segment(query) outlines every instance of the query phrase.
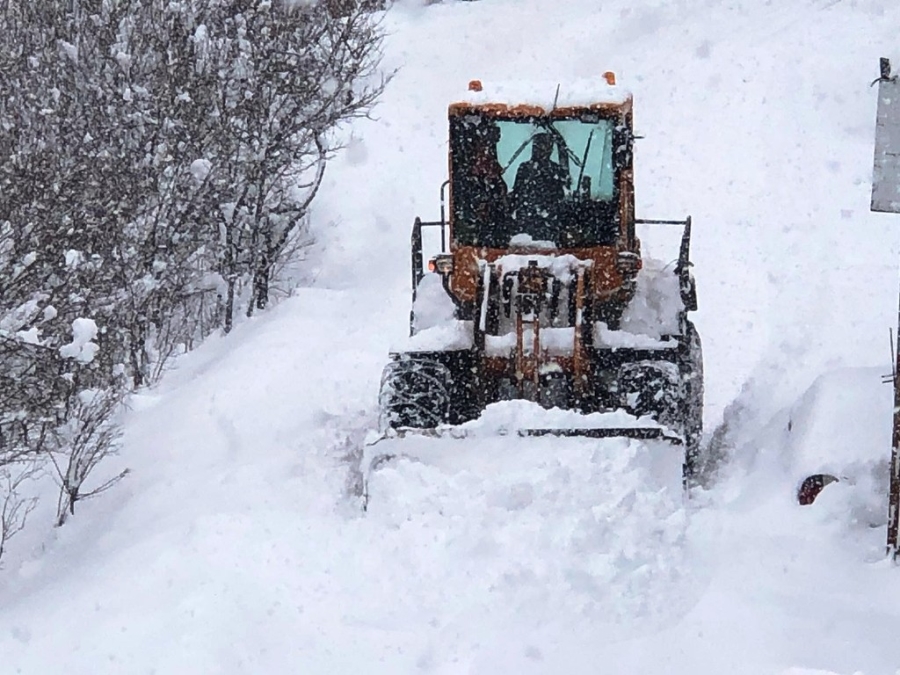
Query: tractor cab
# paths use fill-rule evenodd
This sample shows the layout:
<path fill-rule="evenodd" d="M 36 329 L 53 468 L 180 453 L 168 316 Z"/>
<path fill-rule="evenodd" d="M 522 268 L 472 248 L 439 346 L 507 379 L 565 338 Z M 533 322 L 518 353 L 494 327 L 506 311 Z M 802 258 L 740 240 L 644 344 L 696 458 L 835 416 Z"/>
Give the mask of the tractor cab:
<path fill-rule="evenodd" d="M 632 96 L 616 86 L 612 72 L 583 88 L 569 86 L 561 93 L 557 85 L 491 85 L 489 92 L 477 80 L 470 83 L 467 96 L 449 106 L 449 217 L 446 222 L 450 241 L 435 261 L 435 269 L 446 277 L 446 288 L 465 319 L 471 317 L 477 306 L 477 291 L 485 264 L 492 265 L 505 256 L 519 254 L 576 259 L 585 269 L 585 280 L 591 291 L 587 302 L 613 321 L 632 296 L 635 278 L 641 265 L 639 242 L 635 236 L 632 158 Z"/>
<path fill-rule="evenodd" d="M 619 203 L 621 172 L 626 168 L 631 139 L 625 120 L 614 110 L 605 113 L 585 107 L 554 111 L 499 109 L 495 106 L 467 107 L 457 105 L 450 111 L 451 245 L 507 249 L 511 246 L 529 244 L 543 248 L 578 248 L 615 245 L 620 235 Z"/>

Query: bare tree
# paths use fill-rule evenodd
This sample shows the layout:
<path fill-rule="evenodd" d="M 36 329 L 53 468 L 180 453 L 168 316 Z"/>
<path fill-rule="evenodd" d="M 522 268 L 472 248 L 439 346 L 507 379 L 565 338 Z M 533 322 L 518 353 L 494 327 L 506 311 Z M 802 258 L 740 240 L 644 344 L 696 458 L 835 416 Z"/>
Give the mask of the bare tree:
<path fill-rule="evenodd" d="M 23 486 L 32 479 L 36 471 L 35 465 L 30 464 L 23 467 L 4 466 L 0 468 L 0 560 L 2 558 L 10 539 L 22 530 L 25 526 L 27 518 L 36 505 L 36 498 L 24 496 L 22 492 Z"/>
<path fill-rule="evenodd" d="M 217 2 L 203 0 L 193 3 L 191 16 L 182 16 L 182 32 L 191 36 L 170 46 L 176 61 L 187 65 L 179 70 L 179 97 L 188 91 L 192 104 L 194 143 L 199 155 L 193 167 L 216 206 L 222 273 L 226 286 L 224 326 L 230 330 L 239 282 L 246 277 L 249 281 L 248 313 L 267 306 L 273 270 L 298 237 L 304 238 L 305 217 L 321 183 L 327 161 L 338 147 L 335 129 L 352 119 L 367 114 L 386 83 L 378 73 L 381 33 L 366 1 L 350 0 L 340 3 L 340 12 L 328 4 Z"/>
<path fill-rule="evenodd" d="M 101 390 L 81 390 L 70 397 L 66 422 L 55 431 L 59 436 L 54 450 L 47 451 L 60 487 L 57 511 L 57 525 L 62 526 L 70 515 L 74 515 L 76 503 L 101 493 L 110 488 L 128 473 L 126 469 L 92 489 L 85 491 L 84 486 L 85 481 L 99 463 L 116 451 L 121 432 L 113 420 L 122 403 L 122 391 L 114 389 Z"/>

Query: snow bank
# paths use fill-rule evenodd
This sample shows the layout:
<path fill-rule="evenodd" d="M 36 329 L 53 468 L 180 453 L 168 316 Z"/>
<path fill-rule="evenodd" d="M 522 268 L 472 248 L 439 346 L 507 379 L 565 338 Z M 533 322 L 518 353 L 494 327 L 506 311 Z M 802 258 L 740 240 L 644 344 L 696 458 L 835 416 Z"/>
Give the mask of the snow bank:
<path fill-rule="evenodd" d="M 823 473 L 836 476 L 841 483 L 830 485 L 817 499 L 813 507 L 829 520 L 850 525 L 883 526 L 886 521 L 892 422 L 893 393 L 891 384 L 882 384 L 883 372 L 879 369 L 854 369 L 846 368 L 826 373 L 819 377 L 788 412 L 786 421 L 780 417 L 782 451 L 789 462 L 789 475 L 797 485 L 809 475 Z"/>
<path fill-rule="evenodd" d="M 789 412 L 788 430 L 795 469 L 800 473 L 826 472 L 840 475 L 853 465 L 859 463 L 875 463 L 883 461 L 889 456 L 891 443 L 893 393 L 891 384 L 882 382 L 883 370 L 875 368 L 845 368 L 821 374 Z"/>
<path fill-rule="evenodd" d="M 602 442 L 581 438 L 527 438 L 480 435 L 478 443 L 447 438 L 410 437 L 392 442 L 390 448 L 398 457 L 374 471 L 370 479 L 367 520 L 395 553 L 394 565 L 409 572 L 409 587 L 396 602 L 409 611 L 446 616 L 450 632 L 487 637 L 486 650 L 496 649 L 499 626 L 514 627 L 521 636 L 544 628 L 548 614 L 558 628 L 580 631 L 588 621 L 602 632 L 606 641 L 639 629 L 655 630 L 683 610 L 678 586 L 690 573 L 683 563 L 687 518 L 680 495 L 681 458 L 671 444 L 615 439 Z M 518 653 L 510 653 L 503 661 L 519 661 Z M 488 668 L 462 672 L 497 672 Z"/>

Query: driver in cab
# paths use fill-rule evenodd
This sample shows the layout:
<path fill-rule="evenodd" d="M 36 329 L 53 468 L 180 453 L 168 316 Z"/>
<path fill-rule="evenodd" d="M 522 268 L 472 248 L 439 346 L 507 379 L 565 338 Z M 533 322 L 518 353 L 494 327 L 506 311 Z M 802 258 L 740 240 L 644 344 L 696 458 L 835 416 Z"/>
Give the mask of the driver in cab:
<path fill-rule="evenodd" d="M 565 196 L 565 190 L 569 185 L 570 179 L 567 160 L 563 166 L 552 159 L 554 140 L 550 133 L 540 133 L 533 138 L 531 159 L 524 162 L 518 167 L 513 192 L 514 218 L 521 233 L 528 234 L 537 239 L 554 240 L 559 207 Z M 568 159 L 567 152 L 560 138 L 556 142 L 559 152 L 559 156 Z"/>

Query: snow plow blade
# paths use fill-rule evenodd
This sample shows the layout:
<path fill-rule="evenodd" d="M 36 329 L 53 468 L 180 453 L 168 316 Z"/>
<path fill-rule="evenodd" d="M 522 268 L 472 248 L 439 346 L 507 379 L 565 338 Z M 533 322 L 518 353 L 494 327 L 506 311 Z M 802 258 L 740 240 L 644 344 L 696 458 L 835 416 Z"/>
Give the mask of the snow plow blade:
<path fill-rule="evenodd" d="M 521 429 L 514 431 L 518 436 L 525 437 L 557 436 L 566 437 L 610 438 L 621 437 L 643 440 L 663 439 L 678 445 L 683 444 L 683 439 L 679 436 L 662 427 L 630 427 L 628 428 L 544 428 Z M 383 440 L 391 438 L 405 438 L 409 436 L 418 436 L 463 439 L 470 435 L 464 428 L 456 427 L 442 427 L 433 429 L 423 429 L 409 428 L 391 429 L 366 445 L 372 446 Z"/>
<path fill-rule="evenodd" d="M 643 440 L 663 439 L 677 445 L 683 445 L 682 438 L 661 427 L 635 427 L 633 428 L 598 428 L 576 429 L 527 429 L 517 431 L 518 435 L 525 437 L 556 436 L 569 437 L 609 438 L 622 437 Z"/>
<path fill-rule="evenodd" d="M 574 446 L 574 452 L 589 455 L 604 446 L 603 440 L 620 440 L 623 448 L 629 443 L 662 444 L 663 450 L 656 455 L 664 455 L 665 471 L 671 478 L 668 483 L 684 485 L 684 442 L 682 437 L 659 425 L 640 425 L 642 420 L 635 420 L 635 426 L 554 426 L 518 427 L 507 418 L 498 424 L 497 413 L 506 418 L 501 410 L 493 411 L 489 408 L 486 416 L 463 425 L 444 425 L 434 428 L 407 428 L 389 429 L 369 440 L 364 448 L 360 467 L 363 483 L 363 508 L 367 511 L 371 494 L 370 485 L 372 478 L 379 470 L 395 461 L 406 460 L 427 465 L 438 466 L 450 471 L 469 470 L 472 465 L 487 462 L 486 455 L 507 455 L 510 462 L 516 463 L 521 456 L 545 456 L 549 461 L 558 456 L 559 443 L 548 444 L 556 439 Z M 540 415 L 528 415 L 524 407 L 529 405 L 544 413 L 533 403 L 518 401 L 497 406 L 515 406 L 515 416 L 540 420 Z M 581 419 L 585 424 L 597 414 Z M 606 454 L 616 454 L 615 444 Z M 619 422 L 622 413 L 612 413 Z M 467 441 L 458 445 L 447 445 L 457 441 Z M 496 468 L 502 472 L 505 465 L 501 463 Z M 569 410 L 564 415 L 575 416 Z M 523 439 L 534 439 L 529 444 Z"/>

